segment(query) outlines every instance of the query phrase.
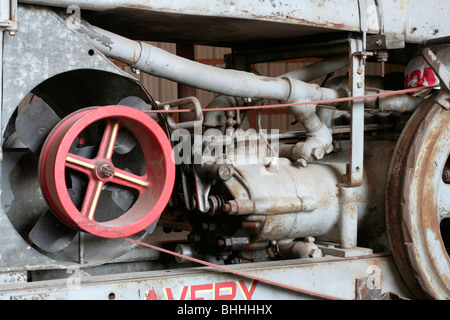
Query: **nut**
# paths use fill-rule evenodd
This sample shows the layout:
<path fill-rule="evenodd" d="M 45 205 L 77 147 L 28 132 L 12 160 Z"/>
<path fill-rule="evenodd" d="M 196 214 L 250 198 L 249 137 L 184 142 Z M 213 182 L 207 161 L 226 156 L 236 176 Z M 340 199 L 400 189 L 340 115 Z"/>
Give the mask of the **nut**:
<path fill-rule="evenodd" d="M 309 256 L 312 258 L 316 258 L 324 256 L 323 255 L 322 251 L 319 249 L 313 249 L 309 252 Z"/>

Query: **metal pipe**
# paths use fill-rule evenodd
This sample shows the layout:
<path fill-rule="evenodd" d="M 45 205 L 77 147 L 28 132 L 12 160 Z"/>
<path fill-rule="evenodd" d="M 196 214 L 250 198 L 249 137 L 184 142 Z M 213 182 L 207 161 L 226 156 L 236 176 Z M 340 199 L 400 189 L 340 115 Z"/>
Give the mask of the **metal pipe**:
<path fill-rule="evenodd" d="M 192 120 L 188 121 L 185 121 L 177 123 L 175 122 L 172 115 L 167 115 L 167 122 L 170 128 L 174 130 L 177 129 L 188 129 L 193 128 L 197 125 L 202 125 L 203 121 L 203 114 L 200 102 L 196 97 L 185 97 L 180 99 L 164 102 L 161 103 L 157 102 L 158 106 L 167 110 L 170 110 L 171 107 L 178 107 L 182 110 L 182 106 L 188 105 L 193 106 L 194 110 Z"/>
<path fill-rule="evenodd" d="M 226 95 L 255 98 L 262 98 L 278 100 L 284 100 L 289 96 L 290 86 L 285 80 L 259 76 L 246 72 L 228 69 L 223 69 L 199 63 L 170 53 L 162 49 L 143 42 L 134 41 L 83 22 L 78 30 L 83 37 L 93 46 L 110 58 L 123 62 L 134 68 L 149 74 L 194 87 Z"/>
<path fill-rule="evenodd" d="M 83 22 L 78 31 L 89 43 L 109 57 L 126 63 L 134 68 L 150 74 L 194 87 L 230 96 L 270 99 L 291 103 L 324 99 L 334 99 L 339 97 L 339 92 L 333 89 L 325 88 L 287 77 L 279 78 L 264 77 L 246 72 L 228 69 L 223 69 L 198 63 L 170 53 L 146 43 L 133 41 Z M 296 119 L 304 124 L 305 129 L 309 134 L 307 139 L 303 145 L 299 145 L 297 149 L 305 148 L 299 157 L 304 164 L 318 160 L 332 150 L 332 135 L 324 123 L 320 121 L 315 112 L 315 105 L 309 106 L 298 106 L 290 107 Z M 321 157 L 313 156 L 313 153 Z"/>
<path fill-rule="evenodd" d="M 412 113 L 423 103 L 425 99 L 421 97 L 414 96 L 407 94 L 402 94 L 402 95 L 382 97 L 378 98 L 378 107 L 380 111 L 390 111 L 402 113 Z"/>
<path fill-rule="evenodd" d="M 398 95 L 379 97 L 371 98 L 367 98 L 364 100 L 365 108 L 368 109 L 378 109 L 383 112 L 413 113 L 424 101 L 424 97 L 415 96 L 408 94 L 398 94 Z M 378 93 L 389 92 L 389 90 L 373 89 L 365 89 L 365 95 L 377 94 Z M 345 103 L 335 104 L 338 110 L 350 110 L 350 104 L 347 102 L 343 102 Z M 341 89 L 344 91 L 348 91 L 345 89 Z"/>
<path fill-rule="evenodd" d="M 339 187 L 340 191 L 340 217 L 338 221 L 339 230 L 340 238 L 340 248 L 351 249 L 356 248 L 357 244 L 358 218 L 358 200 L 355 188 L 349 188 L 342 186 Z"/>
<path fill-rule="evenodd" d="M 310 105 L 302 106 L 292 106 L 290 108 L 296 120 L 297 121 L 302 123 L 307 133 L 307 139 L 303 142 L 299 142 L 292 149 L 292 153 L 289 159 L 297 159 L 296 161 L 303 166 L 316 161 L 322 159 L 324 155 L 332 151 L 333 147 L 332 143 L 333 139 L 331 130 L 319 118 L 316 113 L 316 107 L 315 103 Z M 282 78 L 287 80 L 291 85 L 292 90 L 288 99 L 286 99 L 286 103 L 291 103 L 305 101 L 304 97 L 305 93 L 304 89 L 299 89 L 303 91 L 298 91 L 299 87 L 294 84 L 294 79 L 289 78 Z M 313 102 L 324 98 L 324 93 L 318 85 L 312 85 L 306 88 L 310 90 L 306 93 Z M 338 97 L 340 93 L 336 90 L 326 91 L 328 93 L 332 93 L 332 96 L 327 96 L 327 98 L 334 99 Z"/>
<path fill-rule="evenodd" d="M 319 86 L 294 79 L 276 78 L 259 76 L 248 72 L 219 68 L 199 63 L 170 53 L 164 50 L 146 43 L 131 40 L 91 25 L 83 21 L 78 31 L 89 43 L 109 57 L 124 62 L 137 69 L 150 74 L 205 90 L 227 95 L 241 97 L 271 99 L 282 101 L 286 101 L 291 94 L 291 87 L 295 86 L 297 92 L 305 92 L 304 96 L 299 96 L 304 102 L 314 98 L 331 99 L 339 96 L 335 89 L 321 88 Z M 312 91 L 316 94 L 311 96 Z"/>
<path fill-rule="evenodd" d="M 348 66 L 349 62 L 349 58 L 348 54 L 345 54 L 334 57 L 316 62 L 305 66 L 299 69 L 291 71 L 281 76 L 282 77 L 288 77 L 307 82 L 318 78 L 322 76 L 327 75 L 347 66 Z"/>

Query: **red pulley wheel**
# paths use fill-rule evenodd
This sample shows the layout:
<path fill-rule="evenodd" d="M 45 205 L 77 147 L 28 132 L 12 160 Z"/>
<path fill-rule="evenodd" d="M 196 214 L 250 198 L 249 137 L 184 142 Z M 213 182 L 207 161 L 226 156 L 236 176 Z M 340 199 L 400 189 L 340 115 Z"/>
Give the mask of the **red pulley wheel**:
<path fill-rule="evenodd" d="M 117 238 L 126 237 L 140 232 L 157 220 L 169 201 L 173 189 L 175 177 L 175 165 L 173 160 L 171 144 L 165 133 L 153 119 L 141 111 L 127 106 L 107 106 L 82 109 L 69 115 L 58 123 L 47 138 L 42 149 L 39 164 L 39 180 L 44 197 L 53 213 L 68 226 L 105 238 Z M 129 209 L 121 215 L 106 221 L 96 221 L 96 213 L 102 191 L 107 184 L 130 189 L 137 194 L 137 198 Z M 134 138 L 141 150 L 144 161 L 142 165 L 145 169 L 143 174 L 136 174 L 115 165 L 113 156 L 116 142 L 120 130 L 127 130 Z M 100 123 L 102 129 L 95 155 L 91 157 L 85 157 L 72 152 L 74 145 L 84 140 L 92 127 L 99 127 Z M 84 176 L 87 181 L 80 205 L 76 205 L 70 197 L 67 181 L 67 170 L 72 170 Z"/>

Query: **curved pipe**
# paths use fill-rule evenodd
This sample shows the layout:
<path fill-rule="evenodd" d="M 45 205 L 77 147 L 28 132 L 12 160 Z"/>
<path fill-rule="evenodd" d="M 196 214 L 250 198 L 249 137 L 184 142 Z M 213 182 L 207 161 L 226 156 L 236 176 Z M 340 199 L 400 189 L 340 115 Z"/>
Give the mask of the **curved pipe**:
<path fill-rule="evenodd" d="M 223 95 L 219 95 L 210 101 L 206 108 L 207 109 L 223 108 L 232 107 L 243 106 L 245 103 L 244 99 L 242 98 L 235 97 Z M 211 111 L 205 113 L 203 126 L 208 127 L 220 127 L 226 124 L 225 121 L 225 116 L 223 111 Z"/>
<path fill-rule="evenodd" d="M 291 106 L 290 108 L 296 120 L 302 123 L 308 136 L 304 142 L 299 142 L 293 146 L 288 151 L 285 149 L 282 154 L 286 156 L 287 158 L 297 162 L 305 167 L 308 163 L 312 163 L 323 158 L 325 154 L 330 153 L 333 149 L 333 144 L 332 131 L 327 127 L 325 123 L 320 120 L 316 113 L 316 104 L 310 104 L 312 105 L 300 106 Z M 316 85 L 310 89 L 309 95 L 314 98 L 311 100 L 334 99 L 339 96 L 339 92 L 333 92 L 334 96 L 325 96 L 324 93 L 318 85 Z M 285 102 L 290 103 L 304 102 L 304 92 L 299 92 L 298 87 L 293 84 L 290 95 Z M 293 83 L 293 79 L 287 78 L 283 78 L 288 80 L 290 84 Z"/>
<path fill-rule="evenodd" d="M 334 99 L 339 97 L 339 92 L 333 89 L 323 88 L 317 85 L 286 77 L 279 78 L 263 77 L 251 73 L 229 69 L 223 69 L 199 63 L 170 53 L 146 43 L 134 41 L 93 26 L 84 21 L 78 31 L 94 47 L 110 57 L 128 64 L 132 67 L 153 75 L 201 89 L 214 92 L 228 96 L 234 96 L 261 99 L 272 99 L 289 103 L 315 101 L 323 99 Z M 321 122 L 315 113 L 315 105 L 310 106 L 292 106 L 291 110 L 297 120 L 303 123 L 308 135 L 307 141 L 297 146 L 299 161 L 308 163 L 315 161 L 313 154 L 324 155 L 331 151 L 332 136 L 325 124 Z"/>

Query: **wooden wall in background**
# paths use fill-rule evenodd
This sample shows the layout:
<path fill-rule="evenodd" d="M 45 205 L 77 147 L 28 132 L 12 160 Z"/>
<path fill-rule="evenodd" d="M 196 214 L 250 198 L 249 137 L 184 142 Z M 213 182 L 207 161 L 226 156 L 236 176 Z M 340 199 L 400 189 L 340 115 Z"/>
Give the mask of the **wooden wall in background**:
<path fill-rule="evenodd" d="M 124 70 L 138 78 L 155 100 L 163 102 L 178 98 L 177 93 L 177 84 L 171 81 L 159 78 L 142 73 L 138 75 L 132 73 L 128 67 L 123 67 Z M 291 125 L 293 118 L 288 109 L 266 109 L 262 112 L 261 119 L 261 127 L 265 129 L 280 129 L 280 130 L 301 128 L 301 124 Z M 275 77 L 299 68 L 315 61 L 314 59 L 297 59 L 299 60 L 254 64 L 252 69 L 255 73 L 264 76 Z M 225 54 L 230 53 L 232 49 L 203 46 L 195 46 L 195 57 L 196 61 L 221 68 L 225 67 L 223 59 Z M 196 96 L 204 107 L 215 97 L 214 93 L 196 89 Z M 367 63 L 366 75 L 382 75 L 382 64 L 374 63 Z M 172 43 L 151 42 L 149 43 L 172 53 L 176 53 L 176 45 Z M 255 127 L 256 112 L 250 112 L 250 124 Z M 336 76 L 346 74 L 347 70 L 346 68 L 335 73 Z M 319 84 L 323 83 L 323 77 L 313 82 Z M 263 104 L 273 103 L 273 101 L 268 101 Z"/>

